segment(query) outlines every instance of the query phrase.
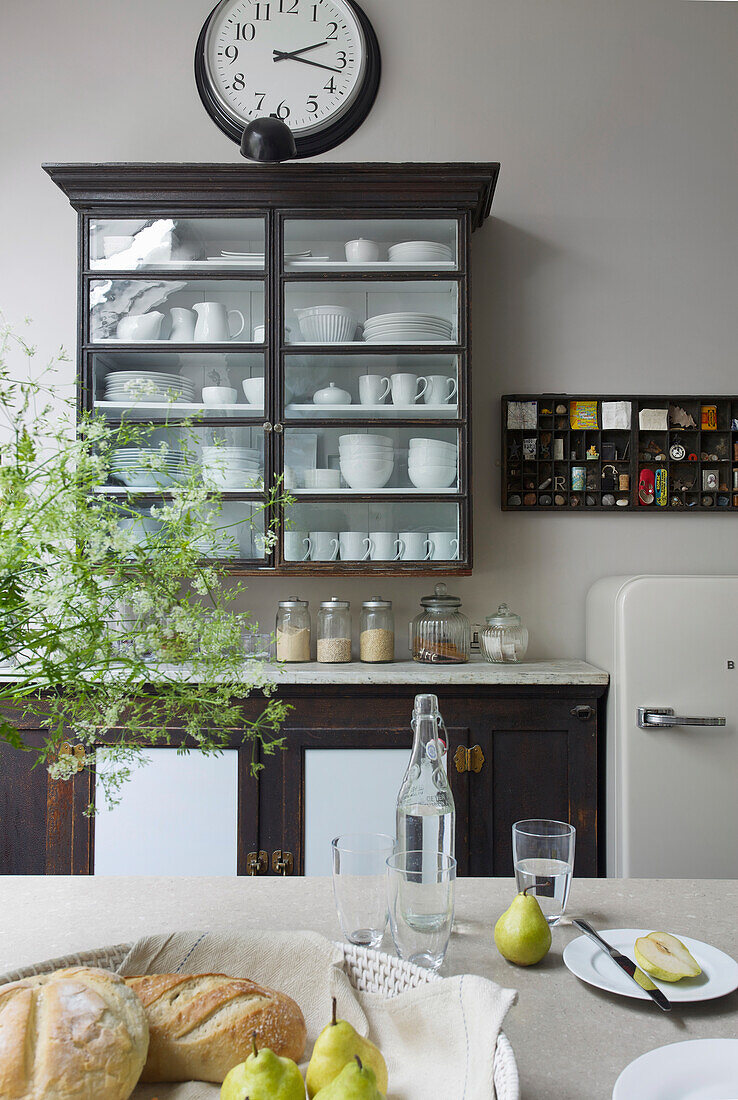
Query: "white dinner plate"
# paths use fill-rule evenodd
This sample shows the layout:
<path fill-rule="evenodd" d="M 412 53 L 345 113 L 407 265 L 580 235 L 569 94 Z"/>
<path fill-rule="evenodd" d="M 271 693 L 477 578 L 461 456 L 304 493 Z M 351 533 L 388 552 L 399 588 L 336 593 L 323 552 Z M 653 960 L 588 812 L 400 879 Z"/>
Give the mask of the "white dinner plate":
<path fill-rule="evenodd" d="M 648 1052 L 630 1063 L 617 1078 L 611 1100 L 703 1100 L 736 1100 L 738 1096 L 738 1039 L 719 1038 L 693 1040 L 669 1044 Z"/>
<path fill-rule="evenodd" d="M 702 974 L 695 978 L 687 978 L 675 983 L 654 981 L 672 1003 L 708 1000 L 723 996 L 738 988 L 738 963 L 718 948 L 675 932 L 702 968 Z M 583 935 L 569 942 L 564 950 L 563 961 L 570 971 L 585 982 L 603 990 L 642 1000 L 650 1000 L 648 994 L 637 986 L 603 950 L 587 937 Z M 641 929 L 615 928 L 600 931 L 601 936 L 621 953 L 634 961 L 634 943 L 637 938 L 648 935 L 655 928 Z M 738 1088 L 734 1096 L 738 1099 Z"/>

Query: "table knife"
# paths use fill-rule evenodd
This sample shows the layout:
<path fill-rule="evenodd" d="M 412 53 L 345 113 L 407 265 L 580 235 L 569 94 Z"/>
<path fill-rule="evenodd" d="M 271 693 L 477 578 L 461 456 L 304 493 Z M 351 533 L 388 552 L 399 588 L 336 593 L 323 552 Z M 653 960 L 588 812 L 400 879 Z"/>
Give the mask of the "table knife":
<path fill-rule="evenodd" d="M 672 1005 L 666 997 L 651 980 L 636 964 L 605 941 L 585 920 L 574 918 L 571 923 L 591 939 L 608 954 L 611 958 L 640 988 L 644 990 L 663 1011 L 671 1011 Z"/>

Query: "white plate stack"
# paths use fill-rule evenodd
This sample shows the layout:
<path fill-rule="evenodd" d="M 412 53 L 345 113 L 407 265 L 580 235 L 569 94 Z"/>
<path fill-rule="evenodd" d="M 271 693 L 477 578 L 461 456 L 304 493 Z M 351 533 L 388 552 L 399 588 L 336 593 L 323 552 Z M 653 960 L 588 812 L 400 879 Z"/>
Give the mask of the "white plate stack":
<path fill-rule="evenodd" d="M 172 373 L 143 371 L 117 371 L 108 375 L 105 382 L 105 400 L 119 404 L 130 404 L 138 402 L 161 403 L 167 404 L 178 401 L 194 402 L 195 385 L 188 379 Z"/>
<path fill-rule="evenodd" d="M 382 488 L 388 483 L 394 468 L 394 446 L 391 438 L 373 434 L 351 434 L 339 436 L 339 454 L 341 474 L 350 488 L 358 490 Z"/>
<path fill-rule="evenodd" d="M 261 487 L 261 476 L 262 472 L 260 452 L 256 449 L 236 446 L 213 446 L 203 446 L 202 463 L 204 479 L 211 482 L 218 488 L 223 490 L 242 491 Z"/>
<path fill-rule="evenodd" d="M 458 445 L 434 439 L 413 438 L 409 444 L 408 471 L 410 480 L 415 487 L 424 490 L 433 490 L 449 488 L 456 480 L 458 464 Z"/>
<path fill-rule="evenodd" d="M 453 323 L 439 316 L 410 312 L 377 315 L 367 320 L 364 325 L 364 338 L 367 343 L 414 343 L 421 344 L 442 342 L 446 343 L 452 341 Z"/>
<path fill-rule="evenodd" d="M 173 449 L 162 455 L 158 448 L 150 447 L 116 449 L 111 457 L 111 472 L 114 477 L 123 482 L 126 486 L 167 488 L 180 484 L 188 477 L 189 469 L 185 453 Z"/>
<path fill-rule="evenodd" d="M 405 241 L 389 247 L 388 254 L 391 262 L 400 264 L 407 263 L 446 263 L 453 262 L 454 257 L 452 249 L 446 245 L 429 241 Z"/>

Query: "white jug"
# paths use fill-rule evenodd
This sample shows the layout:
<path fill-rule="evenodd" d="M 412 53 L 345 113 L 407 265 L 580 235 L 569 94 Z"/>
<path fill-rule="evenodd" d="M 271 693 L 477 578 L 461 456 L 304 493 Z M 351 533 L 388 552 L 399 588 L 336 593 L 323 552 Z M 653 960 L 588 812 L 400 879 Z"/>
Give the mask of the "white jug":
<path fill-rule="evenodd" d="M 177 342 L 193 342 L 195 338 L 195 326 L 197 318 L 195 313 L 190 309 L 179 307 L 175 307 L 170 310 L 170 314 L 172 325 L 169 340 Z"/>
<path fill-rule="evenodd" d="M 145 314 L 123 316 L 118 322 L 116 332 L 117 338 L 124 341 L 154 341 L 158 340 L 164 315 L 156 311 L 152 311 Z"/>
<path fill-rule="evenodd" d="M 243 315 L 239 310 L 235 309 L 228 311 L 223 304 L 215 302 L 201 302 L 193 306 L 197 319 L 194 334 L 194 341 L 199 342 L 216 343 L 225 342 L 236 338 L 242 333 L 245 326 L 245 320 Z M 241 325 L 237 332 L 231 333 L 229 323 L 231 314 L 237 315 L 240 319 Z"/>

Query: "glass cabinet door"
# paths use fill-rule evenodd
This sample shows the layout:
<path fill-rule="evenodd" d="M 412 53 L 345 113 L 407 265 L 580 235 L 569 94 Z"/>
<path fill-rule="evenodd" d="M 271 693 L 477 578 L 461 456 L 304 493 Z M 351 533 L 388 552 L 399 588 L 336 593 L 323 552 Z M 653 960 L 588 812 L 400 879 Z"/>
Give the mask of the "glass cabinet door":
<path fill-rule="evenodd" d="M 286 271 L 307 272 L 318 270 L 399 271 L 453 271 L 459 267 L 459 241 L 458 224 L 455 218 L 351 218 L 333 219 L 316 217 L 309 219 L 289 219 L 285 220 L 283 260 Z"/>
<path fill-rule="evenodd" d="M 89 266 L 92 271 L 129 271 L 201 269 L 263 270 L 265 266 L 265 224 L 263 218 L 171 217 L 140 218 L 91 219 L 89 230 Z"/>

